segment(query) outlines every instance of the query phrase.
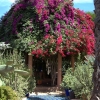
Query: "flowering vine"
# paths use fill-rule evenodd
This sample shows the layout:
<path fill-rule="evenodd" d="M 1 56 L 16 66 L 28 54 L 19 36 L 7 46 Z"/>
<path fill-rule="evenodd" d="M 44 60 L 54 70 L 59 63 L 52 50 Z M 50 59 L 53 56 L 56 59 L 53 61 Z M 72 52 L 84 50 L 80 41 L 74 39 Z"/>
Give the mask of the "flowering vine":
<path fill-rule="evenodd" d="M 70 0 L 24 0 L 20 2 L 19 2 L 12 7 L 11 9 L 4 17 L 1 21 L 2 22 L 1 31 L 4 33 L 0 36 L 5 36 L 5 38 L 1 41 L 7 41 L 12 43 L 12 45 L 16 45 L 17 48 L 23 50 L 21 51 L 26 51 L 30 52 L 30 50 L 32 54 L 38 57 L 41 56 L 49 56 L 58 53 L 58 52 L 63 56 L 85 52 L 86 54 L 90 54 L 94 53 L 94 43 L 95 43 L 93 30 L 94 26 L 94 24 L 89 15 L 78 9 L 75 9 L 72 5 L 72 1 Z M 8 32 L 4 30 L 8 30 L 8 26 L 10 27 Z M 9 38 L 7 38 L 6 34 L 9 34 Z"/>

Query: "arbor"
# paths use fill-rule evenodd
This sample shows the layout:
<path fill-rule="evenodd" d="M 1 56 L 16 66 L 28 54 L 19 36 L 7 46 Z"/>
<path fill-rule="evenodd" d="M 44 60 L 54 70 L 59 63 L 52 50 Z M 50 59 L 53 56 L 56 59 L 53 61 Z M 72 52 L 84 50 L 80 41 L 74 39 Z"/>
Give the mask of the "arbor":
<path fill-rule="evenodd" d="M 91 100 L 100 100 L 100 0 L 94 0 L 95 10 L 96 17 L 95 22 L 95 38 L 96 42 L 95 47 L 95 53 L 96 59 L 95 57 L 94 68 L 93 66 L 94 70 L 93 75 L 93 80 L 94 86 L 92 95 Z"/>

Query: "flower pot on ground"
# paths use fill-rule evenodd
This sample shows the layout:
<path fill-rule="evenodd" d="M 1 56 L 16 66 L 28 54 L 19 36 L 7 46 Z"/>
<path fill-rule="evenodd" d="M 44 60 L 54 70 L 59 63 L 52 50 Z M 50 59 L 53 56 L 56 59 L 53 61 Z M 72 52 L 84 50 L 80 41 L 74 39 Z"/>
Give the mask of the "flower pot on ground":
<path fill-rule="evenodd" d="M 42 83 L 41 75 L 39 73 L 39 75 L 36 80 L 38 81 L 36 81 L 38 85 L 41 85 Z"/>
<path fill-rule="evenodd" d="M 65 94 L 66 96 L 70 96 L 69 89 L 65 89 Z"/>
<path fill-rule="evenodd" d="M 70 89 L 65 89 L 65 94 L 68 98 L 73 99 L 75 98 L 75 96 L 74 92 Z"/>
<path fill-rule="evenodd" d="M 42 84 L 42 80 L 37 80 L 37 84 L 40 85 Z"/>

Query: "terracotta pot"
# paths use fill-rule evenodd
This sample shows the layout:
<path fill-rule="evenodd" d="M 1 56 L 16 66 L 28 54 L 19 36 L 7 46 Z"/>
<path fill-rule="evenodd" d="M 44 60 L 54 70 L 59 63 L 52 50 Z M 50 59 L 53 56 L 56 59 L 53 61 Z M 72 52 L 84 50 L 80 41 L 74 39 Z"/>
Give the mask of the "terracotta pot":
<path fill-rule="evenodd" d="M 42 80 L 37 80 L 37 84 L 39 85 L 42 84 Z"/>

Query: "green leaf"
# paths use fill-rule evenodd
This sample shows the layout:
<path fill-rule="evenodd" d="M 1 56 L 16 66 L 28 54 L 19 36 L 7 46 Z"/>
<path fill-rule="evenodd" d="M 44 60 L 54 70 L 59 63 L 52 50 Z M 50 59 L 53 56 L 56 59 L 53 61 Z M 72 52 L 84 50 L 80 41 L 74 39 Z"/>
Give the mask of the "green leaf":
<path fill-rule="evenodd" d="M 0 78 L 0 86 L 4 86 L 5 84 Z"/>
<path fill-rule="evenodd" d="M 20 65 L 13 65 L 13 67 L 21 67 L 23 65 L 18 64 Z"/>
<path fill-rule="evenodd" d="M 22 70 L 14 70 L 15 72 L 24 77 L 25 76 L 29 76 L 30 74 L 30 72 Z"/>
<path fill-rule="evenodd" d="M 7 61 L 6 64 L 7 65 L 12 65 L 13 63 L 12 59 L 11 61 Z"/>

